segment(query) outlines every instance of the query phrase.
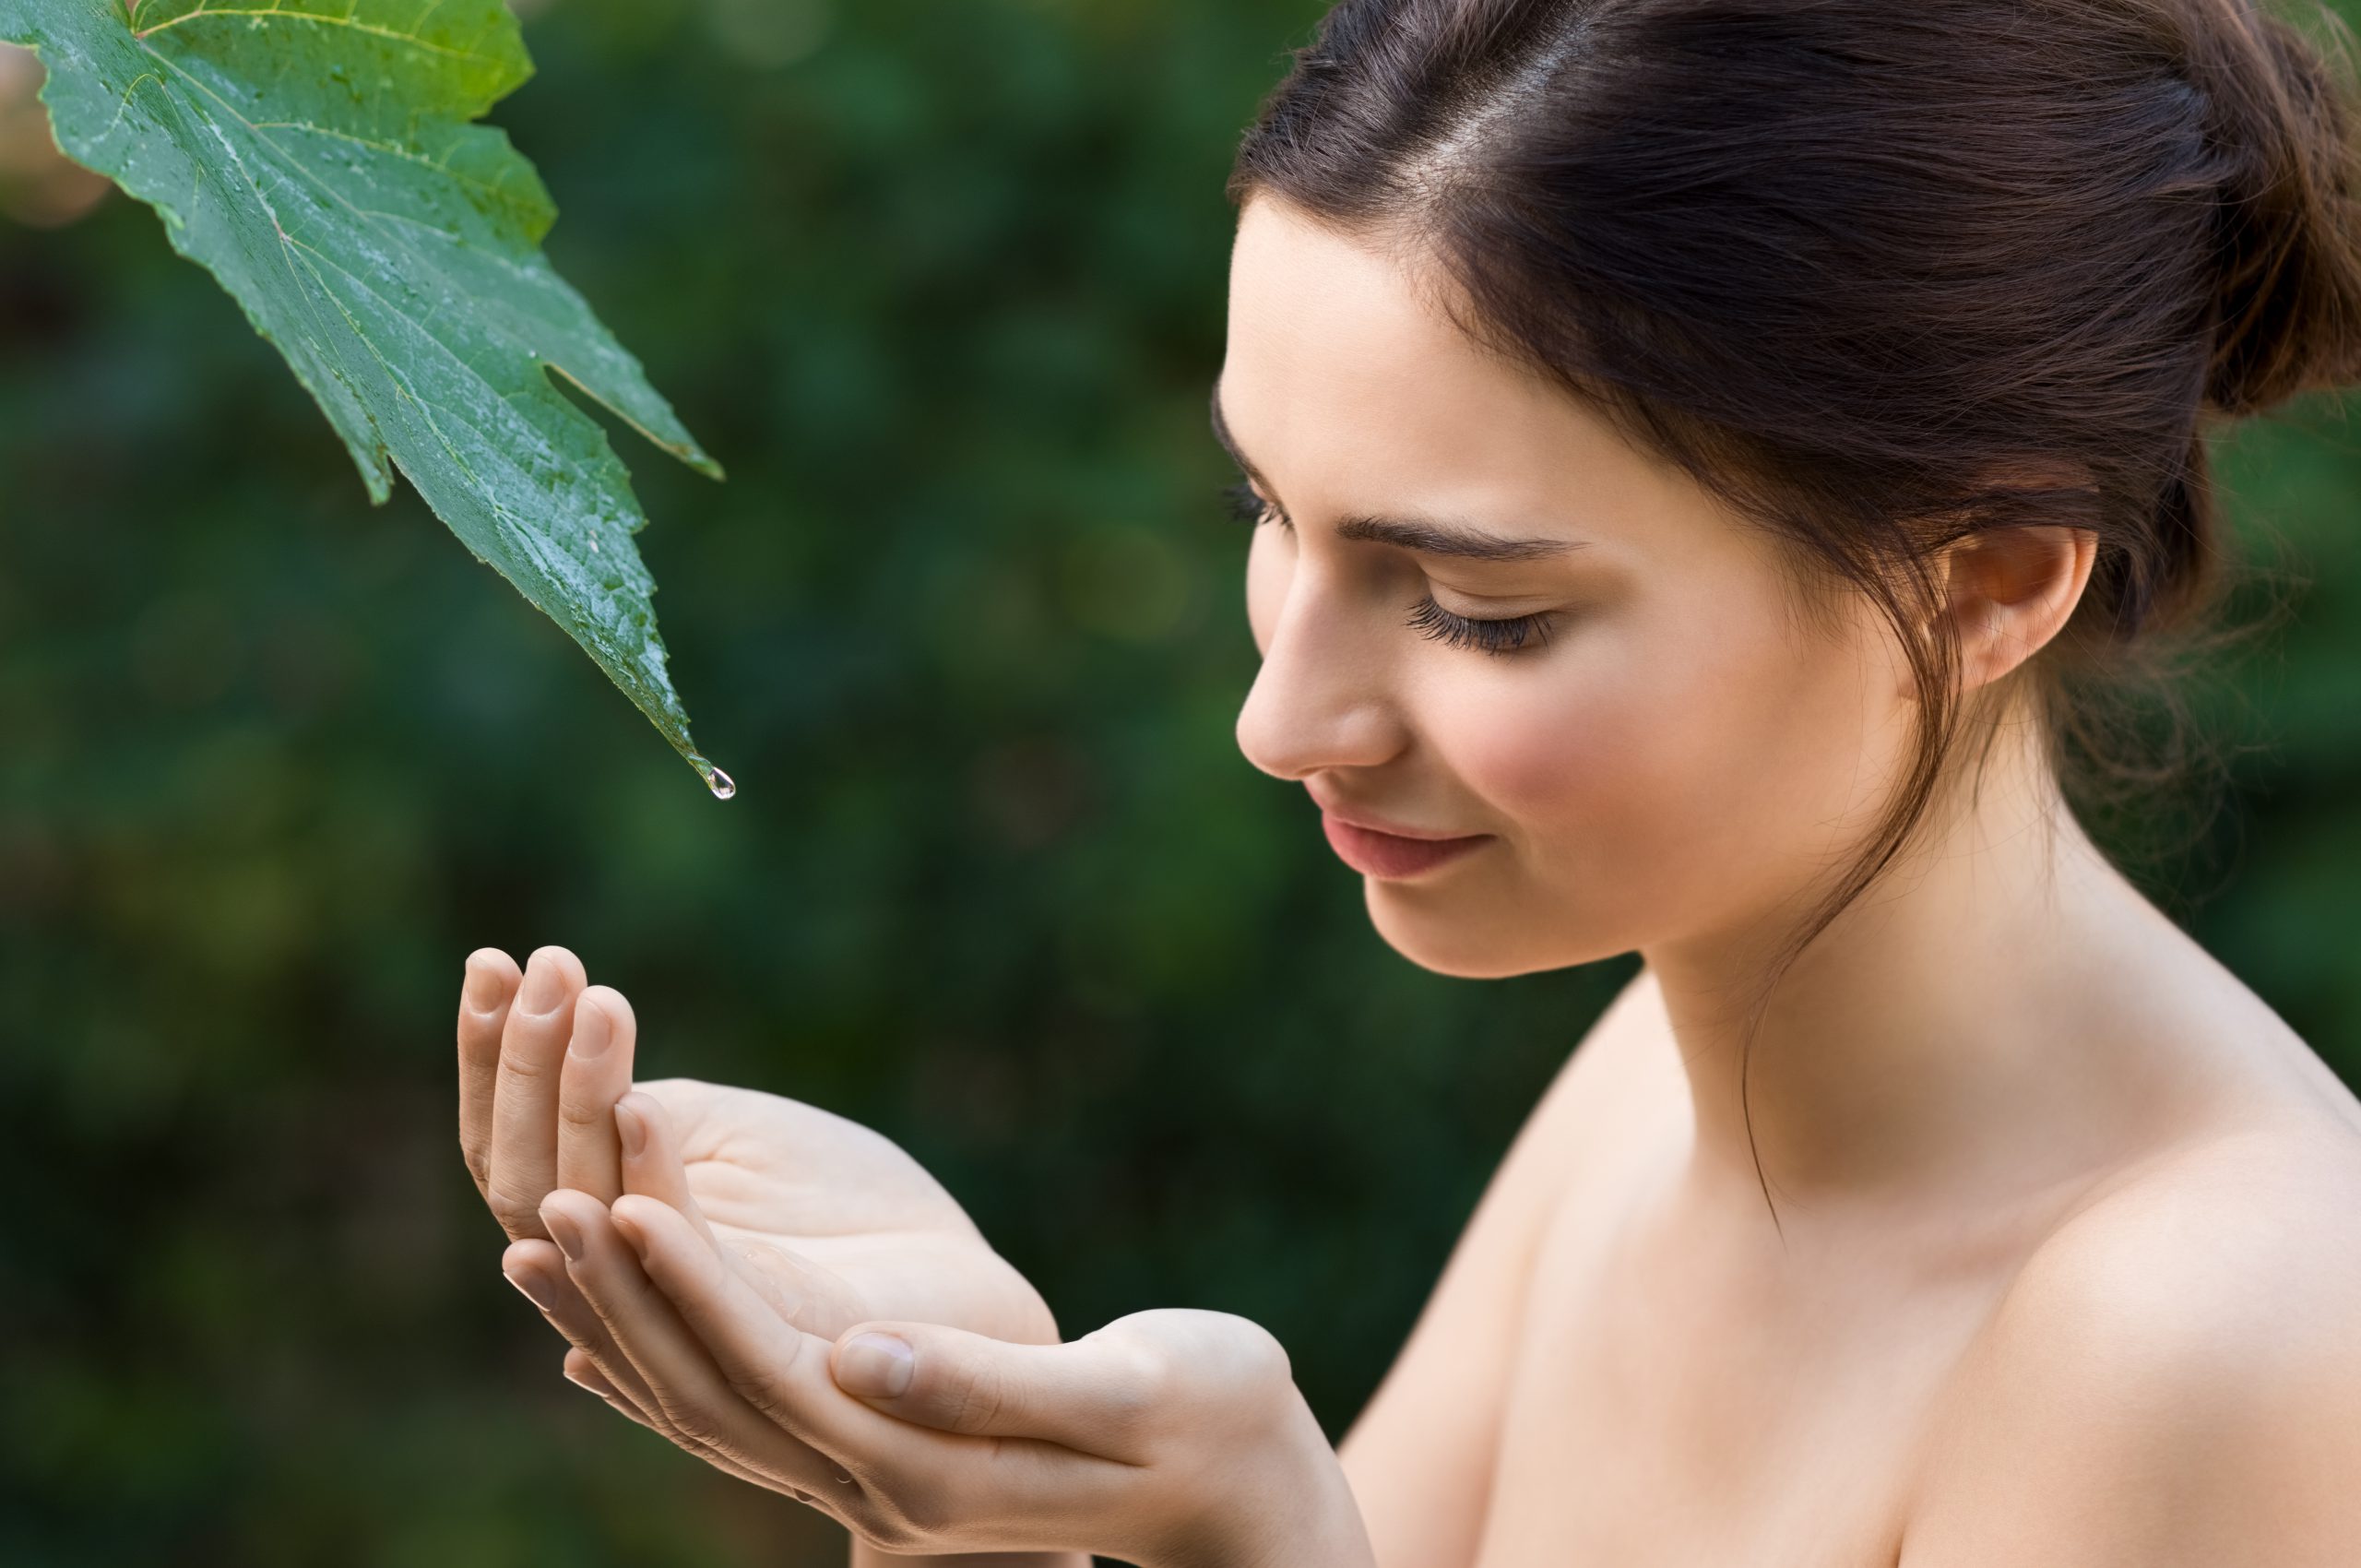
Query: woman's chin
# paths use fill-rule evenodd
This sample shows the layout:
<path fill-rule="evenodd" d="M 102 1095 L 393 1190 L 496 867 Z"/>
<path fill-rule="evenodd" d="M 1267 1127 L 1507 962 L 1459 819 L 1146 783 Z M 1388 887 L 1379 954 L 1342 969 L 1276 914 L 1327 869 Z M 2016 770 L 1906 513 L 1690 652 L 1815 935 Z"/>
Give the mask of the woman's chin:
<path fill-rule="evenodd" d="M 1562 968 L 1614 956 L 1630 947 L 1571 941 L 1567 932 L 1550 930 L 1545 922 L 1525 919 L 1513 907 L 1496 903 L 1485 908 L 1471 908 L 1456 900 L 1420 898 L 1415 886 L 1398 885 L 1372 877 L 1364 880 L 1367 910 L 1379 935 L 1403 957 L 1425 969 L 1454 978 L 1488 980 Z"/>

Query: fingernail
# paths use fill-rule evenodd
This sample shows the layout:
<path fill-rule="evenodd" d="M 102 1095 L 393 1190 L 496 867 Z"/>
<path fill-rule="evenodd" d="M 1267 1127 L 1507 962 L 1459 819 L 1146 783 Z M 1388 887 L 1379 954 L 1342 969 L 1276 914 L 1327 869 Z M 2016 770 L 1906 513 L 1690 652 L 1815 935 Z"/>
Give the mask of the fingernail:
<path fill-rule="evenodd" d="M 622 1153 L 625 1158 L 638 1158 L 645 1150 L 647 1134 L 646 1123 L 636 1111 L 620 1101 L 615 1108 L 614 1118 Z"/>
<path fill-rule="evenodd" d="M 569 1263 L 579 1261 L 583 1253 L 582 1239 L 579 1229 L 572 1219 L 562 1212 L 545 1207 L 541 1212 L 541 1217 L 553 1240 Z"/>
<path fill-rule="evenodd" d="M 575 1375 L 570 1369 L 562 1369 L 564 1376 L 576 1386 L 593 1394 L 603 1399 L 606 1396 L 606 1391 Z"/>
<path fill-rule="evenodd" d="M 546 1294 L 546 1289 L 529 1273 L 524 1275 L 509 1272 L 504 1265 L 503 1276 L 540 1310 L 547 1312 L 552 1310 L 553 1302 Z"/>
<path fill-rule="evenodd" d="M 536 957 L 528 962 L 521 1003 L 527 1011 L 535 1014 L 546 1014 L 555 1010 L 563 997 L 564 980 L 554 962 Z"/>
<path fill-rule="evenodd" d="M 576 1006 L 569 1052 L 574 1058 L 586 1062 L 594 1061 L 607 1050 L 612 1036 L 611 1023 L 602 1007 L 592 1004 Z"/>
<path fill-rule="evenodd" d="M 857 1395 L 882 1397 L 898 1396 L 909 1387 L 914 1370 L 914 1353 L 908 1342 L 889 1335 L 864 1332 L 847 1342 L 837 1356 L 836 1379 L 839 1386 Z"/>
<path fill-rule="evenodd" d="M 477 966 L 471 963 L 465 968 L 464 997 L 469 1007 L 478 1012 L 488 1012 L 497 1004 L 500 991 L 497 978 L 489 966 Z"/>

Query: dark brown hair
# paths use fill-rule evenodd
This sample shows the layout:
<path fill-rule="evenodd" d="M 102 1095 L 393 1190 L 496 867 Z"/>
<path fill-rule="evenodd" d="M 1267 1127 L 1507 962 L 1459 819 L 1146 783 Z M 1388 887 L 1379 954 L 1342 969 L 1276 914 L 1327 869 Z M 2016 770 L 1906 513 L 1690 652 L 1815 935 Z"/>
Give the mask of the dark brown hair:
<path fill-rule="evenodd" d="M 2249 0 L 1340 0 L 1261 108 L 1227 186 L 1234 205 L 1262 192 L 1440 280 L 1434 299 L 1477 346 L 1548 378 L 1794 548 L 1800 580 L 1865 590 L 1901 636 L 1921 698 L 1914 764 L 1877 832 L 1764 976 L 1745 1042 L 1776 979 L 1902 850 L 1935 797 L 1964 729 L 1955 636 L 1932 605 L 1931 553 L 1979 529 L 2061 523 L 2096 533 L 2094 575 L 2066 630 L 2005 683 L 2035 703 L 2059 777 L 2099 733 L 2082 695 L 2202 620 L 2222 583 L 2207 443 L 2216 423 L 2361 377 L 2361 185 L 2356 185 L 2349 34 L 2321 8 L 2334 54 Z"/>

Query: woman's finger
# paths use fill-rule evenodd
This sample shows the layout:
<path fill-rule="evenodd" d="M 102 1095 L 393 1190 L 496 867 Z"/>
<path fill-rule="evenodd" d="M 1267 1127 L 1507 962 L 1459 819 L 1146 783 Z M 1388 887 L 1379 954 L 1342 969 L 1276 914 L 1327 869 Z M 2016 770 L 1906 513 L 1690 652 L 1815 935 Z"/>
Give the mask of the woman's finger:
<path fill-rule="evenodd" d="M 1214 1499 L 1259 1512 L 1274 1495 L 1293 1508 L 1298 1484 L 1276 1456 L 1303 1451 L 1306 1432 L 1326 1446 L 1293 1384 L 1285 1351 L 1265 1329 L 1236 1314 L 1192 1309 L 1160 1309 L 1129 1315 L 1069 1344 L 1039 1345 L 1006 1341 L 919 1321 L 859 1324 L 834 1346 L 830 1370 L 838 1384 L 884 1412 L 988 1443 L 994 1462 L 989 1516 L 1040 1527 L 1075 1512 L 1136 1531 L 1132 1540 L 1054 1541 L 1132 1558 L 1133 1542 L 1170 1541 L 1199 1520 Z"/>
<path fill-rule="evenodd" d="M 610 1384 L 587 1354 L 577 1348 L 566 1350 L 562 1371 L 567 1380 L 596 1395 L 626 1418 L 671 1442 L 673 1436 L 623 1396 Z M 721 1456 L 706 1453 L 697 1456 L 735 1478 L 770 1490 L 783 1491 L 799 1501 L 812 1503 L 815 1498 L 796 1489 L 783 1487 Z"/>
<path fill-rule="evenodd" d="M 649 1390 L 667 1432 L 702 1455 L 777 1479 L 765 1484 L 813 1491 L 858 1491 L 858 1481 L 837 1481 L 846 1472 L 833 1459 L 763 1419 L 736 1396 L 662 1293 L 650 1285 L 635 1254 L 617 1231 L 605 1206 L 583 1194 L 562 1189 L 548 1195 L 542 1217 L 566 1255 L 568 1273 Z"/>
<path fill-rule="evenodd" d="M 801 1439 L 822 1425 L 822 1403 L 861 1410 L 829 1382 L 823 1363 L 829 1342 L 803 1331 L 756 1296 L 753 1288 L 697 1236 L 676 1210 L 638 1194 L 619 1198 L 611 1216 L 612 1227 L 635 1251 L 645 1275 L 711 1360 L 734 1395 L 777 1427 Z"/>
<path fill-rule="evenodd" d="M 1104 1333 L 1057 1345 L 1017 1344 L 938 1324 L 872 1322 L 857 1324 L 833 1345 L 829 1368 L 838 1386 L 897 1419 L 968 1436 L 1032 1438 L 1130 1466 L 1149 1463 L 1148 1437 L 1167 1409 L 1172 1384 L 1159 1357 Z"/>
<path fill-rule="evenodd" d="M 512 1239 L 546 1236 L 539 1213 L 540 1201 L 555 1184 L 557 1097 L 562 1059 L 570 1035 L 574 1000 L 587 980 L 580 959 L 562 946 L 543 945 L 529 956 L 521 987 L 505 1020 L 496 1076 L 487 1200 Z"/>
<path fill-rule="evenodd" d="M 503 1271 L 571 1344 L 563 1367 L 570 1380 L 608 1400 L 619 1412 L 730 1475 L 777 1491 L 770 1479 L 732 1459 L 685 1440 L 670 1427 L 640 1372 L 616 1345 L 605 1324 L 568 1277 L 563 1254 L 552 1241 L 538 1239 L 513 1243 L 504 1257 Z"/>
<path fill-rule="evenodd" d="M 612 1119 L 619 1147 L 622 1192 L 644 1194 L 668 1206 L 683 1215 L 703 1241 L 718 1251 L 720 1245 L 691 1192 L 676 1131 L 659 1101 L 644 1089 L 632 1088 L 614 1104 Z"/>
<path fill-rule="evenodd" d="M 629 1420 L 652 1431 L 659 1431 L 638 1408 L 622 1396 L 599 1371 L 589 1356 L 578 1347 L 568 1347 L 561 1369 L 568 1381 L 599 1396 Z"/>
<path fill-rule="evenodd" d="M 464 1161 L 481 1194 L 487 1194 L 494 1093 L 503 1028 L 521 972 L 512 957 L 500 949 L 486 947 L 470 954 L 466 962 L 457 1029 L 459 1089 L 459 1138 Z"/>
<path fill-rule="evenodd" d="M 565 1280 L 564 1294 L 574 1300 L 574 1307 L 594 1325 L 587 1332 L 604 1349 L 604 1353 L 584 1345 L 572 1325 L 573 1318 L 544 1307 L 540 1309 L 567 1339 L 577 1339 L 568 1349 L 560 1368 L 575 1388 L 586 1388 L 615 1408 L 616 1413 L 674 1443 L 721 1471 L 768 1489 L 771 1481 L 718 1454 L 702 1453 L 680 1440 L 652 1411 L 654 1405 L 636 1370 L 615 1348 L 605 1328 L 570 1280 Z M 534 1280 L 535 1289 L 528 1289 L 516 1277 L 525 1270 L 503 1270 L 514 1284 L 540 1307 L 539 1288 L 548 1284 L 548 1270 L 541 1270 Z M 531 1242 L 517 1242 L 509 1252 L 517 1252 L 525 1247 L 538 1247 L 556 1257 L 552 1268 L 559 1277 L 564 1276 L 564 1262 L 554 1244 L 535 1240 Z M 795 1491 L 797 1502 L 813 1502 L 813 1498 Z"/>
<path fill-rule="evenodd" d="M 562 1254 L 552 1242 L 540 1238 L 513 1242 L 502 1257 L 503 1275 L 541 1312 L 551 1325 L 589 1361 L 618 1394 L 636 1408 L 646 1424 L 661 1425 L 655 1400 L 634 1366 L 614 1343 L 604 1324 L 570 1278 Z"/>
<path fill-rule="evenodd" d="M 1037 1547 L 1076 1518 L 1103 1517 L 1121 1508 L 1133 1467 L 1026 1437 L 984 1438 L 953 1433 L 888 1416 L 836 1384 L 825 1362 L 830 1345 L 783 1322 L 697 1240 L 678 1214 L 642 1197 L 627 1195 L 614 1206 L 614 1227 L 640 1248 L 647 1276 L 662 1290 L 739 1397 L 775 1424 L 838 1458 L 894 1516 L 920 1528 L 955 1531 L 959 1550 L 977 1551 Z"/>
<path fill-rule="evenodd" d="M 805 1332 L 831 1340 L 850 1324 L 869 1315 L 857 1292 L 839 1277 L 761 1238 L 717 1236 L 693 1194 L 671 1120 L 659 1100 L 643 1089 L 634 1089 L 618 1102 L 613 1114 L 623 1158 L 623 1192 L 653 1198 L 682 1215 L 702 1241 L 718 1253 L 777 1314 Z"/>
<path fill-rule="evenodd" d="M 635 1015 L 626 997 L 611 987 L 591 984 L 575 997 L 569 1043 L 563 1059 L 557 1099 L 555 1186 L 587 1193 L 606 1204 L 623 1192 L 614 1107 L 631 1086 L 635 1049 Z"/>

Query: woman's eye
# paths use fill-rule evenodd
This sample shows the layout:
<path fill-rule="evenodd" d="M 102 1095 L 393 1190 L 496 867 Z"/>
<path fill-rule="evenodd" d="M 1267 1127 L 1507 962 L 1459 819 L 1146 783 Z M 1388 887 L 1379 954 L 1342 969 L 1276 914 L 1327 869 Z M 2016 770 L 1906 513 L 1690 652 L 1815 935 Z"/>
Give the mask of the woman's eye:
<path fill-rule="evenodd" d="M 1489 654 L 1505 656 L 1535 644 L 1547 644 L 1553 612 L 1544 612 L 1496 620 L 1463 616 L 1443 609 L 1430 593 L 1422 596 L 1412 611 L 1407 624 L 1425 636 L 1450 646 L 1479 649 Z M 1221 493 L 1228 515 L 1237 520 L 1259 526 L 1270 522 L 1289 529 L 1289 521 L 1253 489 L 1250 482 L 1242 480 L 1223 488 Z"/>
<path fill-rule="evenodd" d="M 1482 619 L 1458 615 L 1441 607 L 1430 593 L 1421 598 L 1409 615 L 1408 624 L 1429 637 L 1454 647 L 1477 648 L 1489 654 L 1505 656 L 1533 644 L 1547 644 L 1552 612 L 1543 612 L 1501 619 Z"/>
<path fill-rule="evenodd" d="M 1223 488 L 1221 492 L 1228 514 L 1237 520 L 1257 525 L 1275 521 L 1287 527 L 1287 519 L 1256 493 L 1250 482 L 1241 481 Z"/>

